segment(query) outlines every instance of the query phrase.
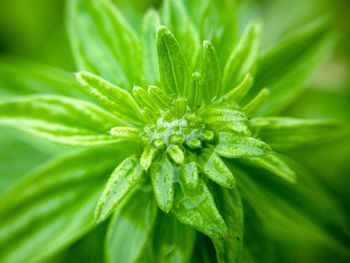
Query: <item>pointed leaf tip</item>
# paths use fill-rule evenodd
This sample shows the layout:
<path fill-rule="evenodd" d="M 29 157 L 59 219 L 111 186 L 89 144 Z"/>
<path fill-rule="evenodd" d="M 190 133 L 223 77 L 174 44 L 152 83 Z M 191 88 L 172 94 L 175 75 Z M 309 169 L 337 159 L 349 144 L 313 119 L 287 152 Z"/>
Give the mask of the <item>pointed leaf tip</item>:
<path fill-rule="evenodd" d="M 183 95 L 188 87 L 189 81 L 189 74 L 185 60 L 178 43 L 173 34 L 165 27 L 161 26 L 158 30 L 157 37 L 157 48 L 159 68 L 160 77 L 163 89 L 170 94 L 174 93 L 179 95 Z"/>
<path fill-rule="evenodd" d="M 134 155 L 121 162 L 113 172 L 108 181 L 103 191 L 96 208 L 95 213 L 95 218 L 98 223 L 106 219 L 120 203 L 141 180 L 142 178 L 143 172 L 135 155 Z"/>
<path fill-rule="evenodd" d="M 174 194 L 174 185 L 175 169 L 171 163 L 168 159 L 166 155 L 163 155 L 162 159 L 152 164 L 151 169 L 151 179 L 156 200 L 161 210 L 162 210 L 166 213 L 169 213 L 173 206 Z"/>

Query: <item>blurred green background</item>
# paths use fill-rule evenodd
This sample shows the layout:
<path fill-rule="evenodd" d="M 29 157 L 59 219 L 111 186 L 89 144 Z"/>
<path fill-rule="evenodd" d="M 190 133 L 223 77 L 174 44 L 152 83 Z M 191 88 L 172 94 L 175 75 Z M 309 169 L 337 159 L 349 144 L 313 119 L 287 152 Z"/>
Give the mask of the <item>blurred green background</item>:
<path fill-rule="evenodd" d="M 295 103 L 285 111 L 284 115 L 309 118 L 335 118 L 350 123 L 350 19 L 348 13 L 350 6 L 350 0 L 257 0 L 253 1 L 239 0 L 240 21 L 242 25 L 253 18 L 263 21 L 263 48 L 267 48 L 273 43 L 287 34 L 290 30 L 315 18 L 327 15 L 331 16 L 332 24 L 336 37 L 336 42 L 334 50 L 325 60 L 320 62 L 315 72 L 308 81 L 306 90 Z M 74 63 L 65 29 L 64 14 L 64 0 L 0 0 L 0 56 L 12 56 L 49 65 L 70 71 L 75 71 Z M 301 163 L 311 172 L 315 174 L 320 182 L 333 196 L 347 216 L 347 230 L 350 226 L 350 135 L 348 134 L 337 141 L 331 142 L 318 147 L 300 149 L 290 153 L 293 158 Z M 29 170 L 56 154 L 60 149 L 37 143 L 33 138 L 11 130 L 0 128 L 0 145 L 9 149 L 16 149 L 0 157 L 1 161 L 0 168 L 0 192 L 5 190 Z M 95 246 L 94 240 L 103 237 L 104 229 L 103 224 L 89 236 L 58 256 L 59 261 L 64 261 L 64 257 L 77 261 L 94 262 L 92 257 L 86 257 L 85 253 L 78 253 L 84 248 L 91 247 L 91 252 L 101 253 L 101 248 Z M 150 6 L 159 5 L 159 1 L 153 0 L 147 1 L 143 0 L 121 1 L 114 1 L 121 7 L 132 24 L 136 25 L 139 19 L 138 12 L 142 12 Z M 25 164 L 19 167 L 15 165 L 18 159 Z M 28 155 L 34 152 L 35 157 L 28 159 Z"/>

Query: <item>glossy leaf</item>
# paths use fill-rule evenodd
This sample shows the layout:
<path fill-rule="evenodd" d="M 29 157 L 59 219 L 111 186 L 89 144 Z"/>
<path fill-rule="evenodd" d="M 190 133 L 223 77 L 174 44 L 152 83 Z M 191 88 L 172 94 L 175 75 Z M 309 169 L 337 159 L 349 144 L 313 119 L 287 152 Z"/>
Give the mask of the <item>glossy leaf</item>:
<path fill-rule="evenodd" d="M 158 208 L 151 189 L 145 185 L 143 185 L 135 191 L 129 199 L 121 203 L 121 207 L 115 212 L 109 225 L 105 243 L 105 252 L 108 262 L 120 262 L 120 258 L 124 263 L 132 263 L 141 259 L 143 251 L 147 245 L 151 241 Z"/>
<path fill-rule="evenodd" d="M 271 152 L 270 147 L 265 143 L 259 140 L 252 137 L 243 136 L 235 133 L 220 132 L 219 137 L 219 143 L 215 151 L 219 155 L 228 158 L 240 158 L 261 156 L 265 155 Z"/>
<path fill-rule="evenodd" d="M 141 110 L 130 93 L 112 84 L 98 76 L 88 72 L 82 71 L 77 74 L 78 79 L 81 84 L 89 93 L 92 96 L 96 99 L 104 106 L 120 119 L 123 121 L 125 121 L 138 124 L 138 123 L 142 123 L 142 117 Z"/>
<path fill-rule="evenodd" d="M 196 72 L 192 74 L 190 84 L 191 82 L 190 89 L 187 90 L 187 93 L 186 97 L 188 100 L 193 109 L 196 109 L 201 106 L 201 105 L 203 98 L 201 81 L 201 77 L 200 73 Z"/>
<path fill-rule="evenodd" d="M 112 149 L 100 149 L 96 149 L 74 153 L 60 157 L 45 165 L 29 175 L 22 181 L 0 198 L 0 242 L 1 246 L 0 255 L 0 261 L 9 262 L 38 261 L 42 260 L 65 247 L 86 233 L 95 226 L 93 211 L 104 182 L 117 162 L 121 160 L 124 154 L 120 148 Z M 116 157 L 111 159 L 111 154 Z M 85 160 L 94 160 L 89 162 Z"/>
<path fill-rule="evenodd" d="M 171 102 L 171 98 L 161 89 L 159 87 L 155 86 L 151 85 L 153 86 L 149 86 L 147 91 L 151 99 L 156 106 L 161 109 L 166 109 L 170 106 Z"/>
<path fill-rule="evenodd" d="M 184 94 L 186 89 L 189 84 L 189 74 L 185 60 L 178 43 L 173 34 L 165 27 L 161 27 L 158 31 L 157 44 L 158 59 L 160 76 L 162 87 L 166 92 L 170 94 L 175 93 L 179 95 Z"/>
<path fill-rule="evenodd" d="M 233 175 L 229 169 L 226 166 L 223 160 L 214 152 L 213 153 L 209 153 L 203 154 L 201 162 L 202 162 L 202 168 L 203 172 L 207 175 L 207 177 L 216 183 L 226 188 L 231 188 L 235 187 L 235 179 Z"/>
<path fill-rule="evenodd" d="M 189 190 L 180 180 L 176 187 L 174 205 L 172 213 L 178 220 L 184 224 L 188 225 L 203 233 L 213 239 L 225 239 L 227 236 L 227 228 L 224 221 L 217 208 L 212 195 L 203 180 L 199 178 L 198 187 L 194 190 Z"/>
<path fill-rule="evenodd" d="M 197 164 L 196 162 L 189 162 L 184 164 L 183 164 L 181 168 L 181 173 L 182 179 L 185 184 L 186 187 L 192 190 L 196 189 L 198 185 L 199 177 L 199 173 L 198 169 Z"/>
<path fill-rule="evenodd" d="M 164 0 L 162 4 L 161 14 L 162 20 L 165 26 L 173 33 L 175 37 L 179 42 L 179 46 L 181 51 L 184 55 L 184 59 L 187 63 L 191 70 L 195 68 L 201 46 L 201 40 L 199 36 L 198 32 L 192 21 L 192 19 L 189 15 L 183 2 L 184 1 L 172 0 Z"/>
<path fill-rule="evenodd" d="M 129 157 L 119 164 L 117 168 L 113 172 L 110 177 L 102 193 L 95 211 L 95 217 L 98 222 L 105 220 L 130 192 L 143 178 L 143 172 L 138 162 L 138 159 L 134 156 Z"/>
<path fill-rule="evenodd" d="M 159 73 L 159 69 L 157 57 L 157 47 L 156 49 L 157 31 L 161 24 L 159 15 L 156 10 L 151 9 L 144 15 L 142 29 L 143 57 L 143 71 L 145 80 L 150 84 L 155 84 L 159 82 L 160 78 Z"/>
<path fill-rule="evenodd" d="M 169 263 L 188 262 L 192 254 L 196 237 L 196 231 L 191 227 L 181 224 L 175 217 L 171 215 L 162 214 L 158 217 L 157 224 L 155 230 L 155 234 L 154 238 L 155 244 L 154 246 L 155 254 L 154 262 L 165 262 Z"/>
<path fill-rule="evenodd" d="M 239 133 L 248 134 L 250 133 L 246 124 L 247 120 L 246 115 L 239 111 L 225 108 L 221 108 L 217 107 L 209 108 L 209 107 L 200 115 L 205 121 L 208 125 L 212 126 L 218 130 L 225 130 L 227 129 L 235 131 Z"/>
<path fill-rule="evenodd" d="M 311 119 L 300 119 L 283 117 L 268 117 L 266 118 L 254 118 L 250 120 L 251 125 L 258 135 L 274 149 L 279 150 L 286 150 L 294 148 L 303 147 L 306 145 L 318 144 L 326 142 L 339 137 L 345 133 L 345 125 L 338 121 L 333 120 Z"/>
<path fill-rule="evenodd" d="M 90 145 L 114 143 L 120 140 L 106 133 L 113 127 L 118 124 L 118 120 L 114 118 L 111 114 L 92 104 L 79 100 L 47 95 L 48 96 L 29 96 L 0 102 L 0 124 L 7 125 L 56 142 L 74 145 Z"/>
<path fill-rule="evenodd" d="M 220 67 L 217 55 L 215 49 L 211 43 L 205 40 L 203 43 L 202 74 L 201 72 L 202 80 L 201 78 L 202 86 L 202 92 L 204 100 L 208 103 L 214 99 L 221 95 L 221 76 Z"/>
<path fill-rule="evenodd" d="M 108 0 L 73 0 L 68 2 L 68 21 L 67 25 L 73 53 L 79 70 L 85 70 L 92 72 L 125 89 L 129 89 L 135 84 L 139 84 L 142 76 L 142 47 L 139 39 L 122 14 L 112 2 Z"/>
<path fill-rule="evenodd" d="M 171 163 L 165 155 L 161 159 L 161 160 L 152 164 L 151 169 L 151 177 L 154 193 L 159 206 L 164 212 L 168 213 L 173 206 L 174 192 L 174 184 L 176 169 Z"/>

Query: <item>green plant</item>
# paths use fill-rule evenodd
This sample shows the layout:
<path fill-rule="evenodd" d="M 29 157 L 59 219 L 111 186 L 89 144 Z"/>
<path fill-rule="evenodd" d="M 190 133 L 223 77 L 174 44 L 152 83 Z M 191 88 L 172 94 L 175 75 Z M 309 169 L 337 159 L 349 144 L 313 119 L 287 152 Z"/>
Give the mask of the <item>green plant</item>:
<path fill-rule="evenodd" d="M 329 26 L 326 19 L 319 20 L 299 30 L 265 53 L 260 54 L 259 47 L 260 26 L 256 23 L 250 24 L 239 38 L 234 18 L 235 6 L 231 1 L 164 1 L 160 12 L 151 9 L 144 15 L 142 27 L 133 28 L 123 16 L 120 10 L 108 0 L 68 1 L 68 19 L 67 24 L 74 56 L 80 71 L 76 75 L 78 83 L 69 75 L 52 69 L 45 71 L 30 69 L 29 76 L 40 80 L 38 92 L 46 95 L 29 95 L 0 101 L 0 124 L 10 126 L 55 142 L 85 148 L 61 157 L 35 171 L 4 194 L 0 200 L 0 247 L 0 259 L 5 262 L 20 262 L 29 257 L 33 261 L 45 259 L 85 234 L 112 214 L 106 236 L 106 259 L 113 262 L 174 262 L 203 261 L 192 257 L 195 246 L 212 247 L 204 243 L 205 235 L 211 239 L 218 262 L 245 262 L 256 257 L 255 245 L 266 237 L 252 234 L 246 239 L 244 228 L 251 231 L 260 223 L 268 226 L 266 232 L 282 231 L 284 225 L 300 232 L 298 237 L 313 243 L 326 245 L 340 254 L 347 256 L 346 248 L 312 219 L 325 211 L 317 206 L 312 216 L 288 201 L 296 193 L 311 202 L 315 196 L 338 215 L 337 209 L 313 181 L 312 196 L 307 194 L 308 186 L 299 184 L 297 168 L 283 155 L 293 148 L 321 142 L 338 136 L 344 129 L 343 124 L 332 120 L 304 120 L 274 116 L 299 95 L 304 81 L 327 47 Z M 203 250 L 203 260 L 209 260 L 209 256 Z M 248 211 L 245 221 L 242 211 Z M 272 222 L 284 222 L 280 227 Z M 86 90 L 92 99 L 87 98 Z"/>

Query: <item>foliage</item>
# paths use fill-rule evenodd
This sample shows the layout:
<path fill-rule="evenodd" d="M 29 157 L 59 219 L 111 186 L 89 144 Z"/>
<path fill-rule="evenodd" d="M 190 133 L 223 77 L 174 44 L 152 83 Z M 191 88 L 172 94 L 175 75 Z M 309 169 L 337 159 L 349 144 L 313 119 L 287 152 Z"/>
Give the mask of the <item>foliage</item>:
<path fill-rule="evenodd" d="M 135 26 L 136 20 L 132 23 L 114 3 L 108 0 L 67 0 L 67 27 L 78 72 L 74 75 L 42 66 L 3 60 L 0 64 L 1 99 L 0 104 L 0 124 L 56 143 L 78 147 L 75 151 L 55 158 L 29 174 L 0 196 L 0 262 L 43 261 L 67 247 L 107 219 L 108 224 L 104 242 L 106 262 L 154 262 L 196 262 L 197 247 L 207 250 L 214 249 L 217 262 L 255 262 L 264 255 L 263 262 L 273 262 L 275 250 L 267 245 L 282 242 L 282 247 L 300 242 L 307 247 L 326 248 L 340 258 L 349 258 L 350 254 L 345 245 L 323 226 L 332 221 L 336 230 L 343 232 L 344 215 L 314 178 L 287 157 L 291 150 L 322 143 L 350 133 L 348 127 L 340 121 L 321 119 L 302 119 L 276 116 L 298 96 L 308 75 L 327 50 L 329 42 L 329 19 L 319 19 L 300 28 L 265 52 L 260 51 L 260 37 L 263 31 L 259 23 L 250 23 L 241 34 L 236 23 L 236 4 L 231 1 L 214 1 L 164 0 L 159 10 L 150 9 L 144 14 L 141 25 Z"/>

